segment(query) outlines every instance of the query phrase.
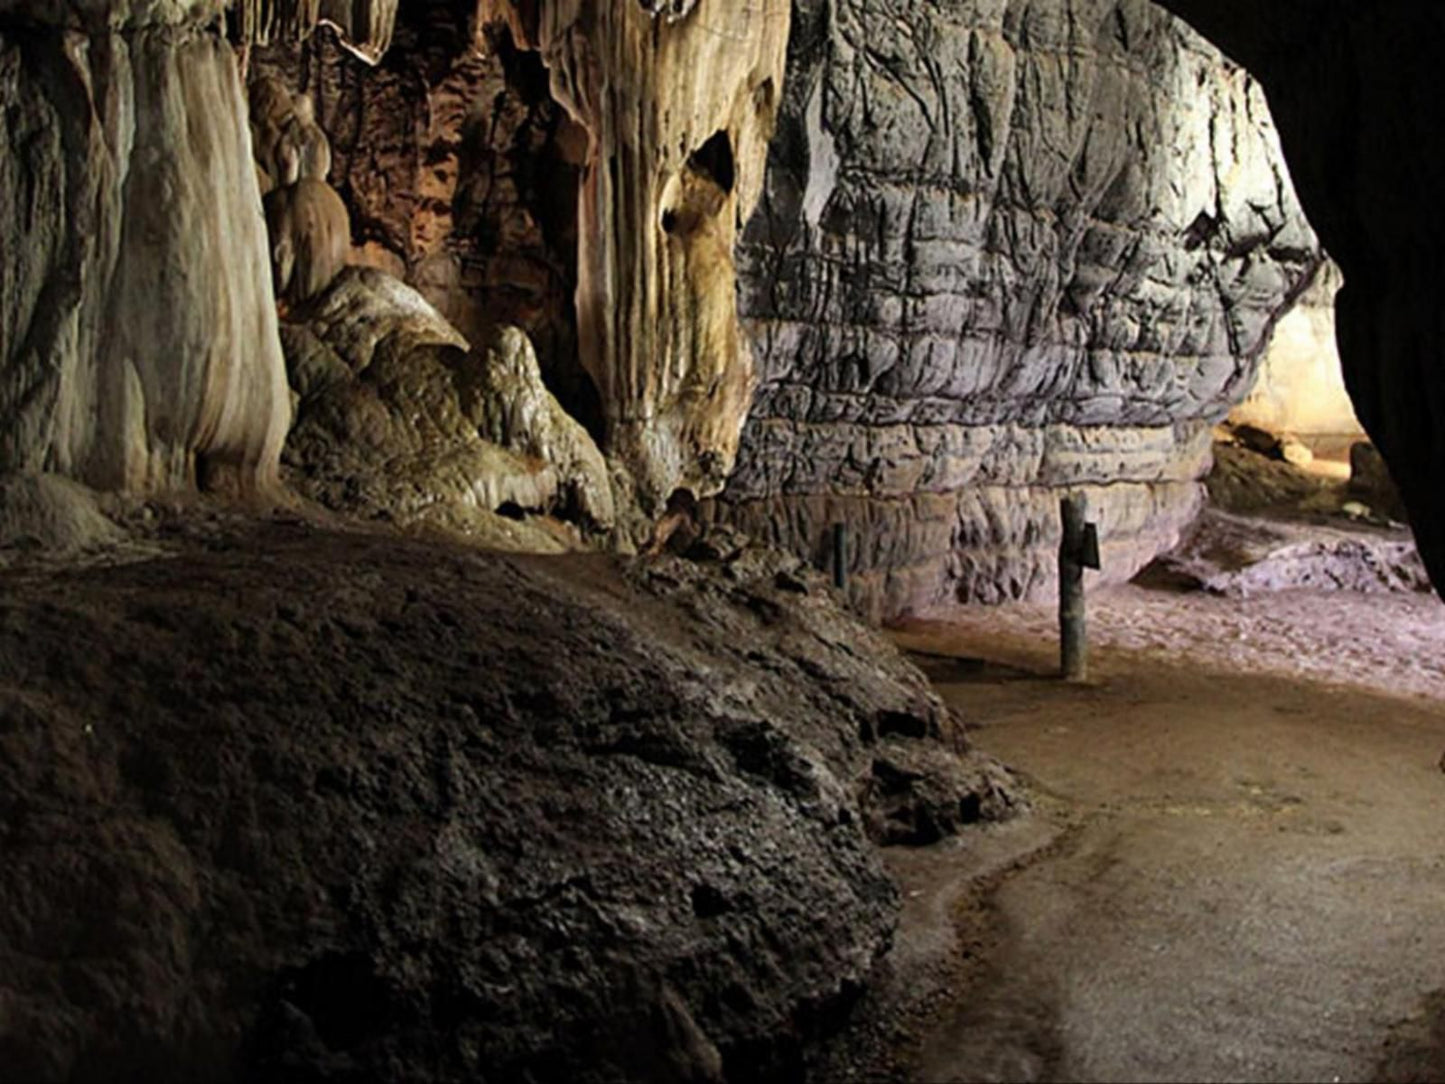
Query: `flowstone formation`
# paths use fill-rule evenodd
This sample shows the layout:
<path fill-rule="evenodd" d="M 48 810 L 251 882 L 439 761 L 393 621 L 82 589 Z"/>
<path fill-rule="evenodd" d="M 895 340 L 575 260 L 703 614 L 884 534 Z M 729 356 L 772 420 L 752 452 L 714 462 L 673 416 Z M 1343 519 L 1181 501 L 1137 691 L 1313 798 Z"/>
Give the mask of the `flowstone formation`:
<path fill-rule="evenodd" d="M 1259 86 L 1180 22 L 1142 0 L 1112 2 L 884 4 L 798 0 L 784 104 L 764 198 L 740 245 L 741 310 L 755 341 L 761 379 L 735 472 L 714 514 L 821 562 L 834 523 L 850 528 L 853 597 L 880 617 L 960 599 L 990 601 L 1041 595 L 1053 585 L 1060 492 L 1083 490 L 1100 525 L 1106 576 L 1124 579 L 1172 542 L 1197 509 L 1212 425 L 1247 391 L 1275 320 L 1314 273 L 1320 250 L 1295 198 Z"/>
<path fill-rule="evenodd" d="M 391 50 L 374 69 L 348 61 L 325 30 L 304 47 L 282 42 L 254 51 L 252 65 L 315 99 L 317 119 L 332 138 L 334 182 L 351 211 L 357 245 L 351 260 L 377 265 L 408 281 L 472 342 L 487 342 L 499 326 L 517 325 L 535 342 L 543 376 L 566 410 L 586 426 L 616 468 L 626 501 L 656 513 L 675 490 L 715 493 L 730 469 L 753 385 L 751 355 L 737 322 L 732 253 L 736 230 L 755 204 L 781 87 L 789 8 L 781 0 L 703 10 L 664 4 L 655 12 L 629 0 L 601 6 L 488 4 L 468 13 L 436 0 L 423 0 L 399 12 Z"/>
<path fill-rule="evenodd" d="M 245 104 L 231 47 L 218 31 L 220 0 L 195 3 L 0 0 L 0 302 L 0 471 L 52 471 L 102 489 L 160 491 L 208 485 L 253 492 L 273 485 L 288 418 L 287 396 L 269 280 L 265 227 L 247 139 Z"/>
<path fill-rule="evenodd" d="M 333 161 L 330 140 L 316 118 L 311 94 L 291 90 L 263 51 L 249 93 L 256 175 L 264 193 L 275 294 L 285 306 L 280 332 L 296 412 L 283 457 L 292 488 L 331 509 L 404 527 L 426 525 L 461 532 L 500 548 L 550 552 L 580 547 L 610 531 L 616 518 L 608 466 L 584 427 L 569 416 L 544 385 L 532 344 L 517 327 L 494 328 L 491 345 L 479 351 L 415 290 L 382 269 L 347 265 L 353 251 L 349 208 L 327 180 Z M 553 515 L 546 523 L 528 524 L 529 515 Z"/>
<path fill-rule="evenodd" d="M 630 0 L 592 3 L 570 0 L 539 4 L 489 0 L 485 7 L 506 19 L 514 42 L 538 52 L 549 73 L 551 93 L 587 134 L 577 217 L 577 320 L 580 363 L 596 383 L 606 427 L 606 447 L 630 469 L 645 509 L 656 510 L 679 487 L 704 495 L 719 491 L 731 467 L 754 384 L 752 358 L 738 327 L 734 290 L 733 247 L 738 223 L 748 217 L 762 188 L 765 154 L 781 95 L 789 12 L 788 0 L 696 6 L 690 3 L 640 4 Z"/>

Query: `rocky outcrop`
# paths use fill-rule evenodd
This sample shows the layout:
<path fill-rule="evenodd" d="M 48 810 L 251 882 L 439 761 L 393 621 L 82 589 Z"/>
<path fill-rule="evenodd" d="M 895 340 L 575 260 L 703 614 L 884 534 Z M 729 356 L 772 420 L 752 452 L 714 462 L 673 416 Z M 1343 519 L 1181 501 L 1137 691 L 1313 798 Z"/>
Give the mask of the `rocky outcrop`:
<path fill-rule="evenodd" d="M 962 738 L 922 677 L 886 640 L 858 626 L 801 563 L 738 547 L 701 563 L 670 559 L 623 567 L 606 558 L 503 558 L 470 549 L 286 523 L 186 530 L 193 542 L 158 559 L 40 576 L 4 573 L 0 611 L 0 1060 L 8 1080 L 199 1080 L 747 1080 L 796 1079 L 804 1046 L 838 1025 L 892 936 L 898 901 L 872 842 L 904 823 L 916 837 L 1010 812 L 1013 784 L 984 758 L 949 751 Z M 920 770 L 942 757 L 952 777 Z"/>
<path fill-rule="evenodd" d="M 1059 492 L 1082 486 L 1101 520 L 1107 575 L 1122 579 L 1170 543 L 1195 511 L 1212 424 L 1247 392 L 1274 321 L 1313 274 L 1319 249 L 1292 192 L 1260 88 L 1183 25 L 1142 0 L 1116 2 L 879 4 L 799 0 L 795 12 L 785 100 L 765 197 L 740 246 L 741 308 L 757 345 L 761 381 L 735 472 L 714 514 L 801 553 L 820 555 L 833 522 L 851 527 L 854 599 L 881 616 L 962 598 L 988 600 L 1037 595 L 1052 584 Z"/>
<path fill-rule="evenodd" d="M 1445 388 L 1435 361 L 1445 330 L 1445 287 L 1436 270 L 1445 241 L 1445 218 L 1438 196 L 1445 179 L 1445 149 L 1436 135 L 1445 121 L 1445 104 L 1434 90 L 1445 44 L 1438 5 L 1428 0 L 1364 6 L 1345 0 L 1279 0 L 1265 5 L 1248 0 L 1162 0 L 1252 71 L 1266 85 L 1300 195 L 1326 246 L 1343 270 L 1346 284 L 1337 297 L 1336 320 L 1345 380 L 1361 422 L 1385 457 L 1405 499 L 1422 554 L 1437 586 L 1445 583 L 1445 503 L 1438 481 L 1445 469 L 1445 446 L 1437 436 L 1445 426 Z"/>
<path fill-rule="evenodd" d="M 1331 522 L 1276 519 L 1245 516 L 1209 509 L 1193 524 L 1182 543 L 1143 573 L 1149 583 L 1202 590 L 1227 597 L 1242 598 L 1297 589 L 1367 593 L 1429 591 L 1430 584 L 1414 542 L 1407 529 L 1350 522 L 1341 516 Z"/>
<path fill-rule="evenodd" d="M 273 483 L 288 419 L 286 389 L 269 278 L 265 229 L 251 162 L 244 104 L 232 49 L 215 30 L 221 3 L 2 1 L 0 5 L 0 315 L 0 470 L 51 471 L 106 489 L 157 491 L 207 484 L 252 491 Z"/>

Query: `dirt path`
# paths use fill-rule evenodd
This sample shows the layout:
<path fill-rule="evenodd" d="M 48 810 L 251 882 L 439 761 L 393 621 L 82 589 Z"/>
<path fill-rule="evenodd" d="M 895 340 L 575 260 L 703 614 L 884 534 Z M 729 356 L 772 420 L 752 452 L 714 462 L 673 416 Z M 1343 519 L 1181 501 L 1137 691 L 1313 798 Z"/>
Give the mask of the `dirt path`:
<path fill-rule="evenodd" d="M 1027 615 L 991 611 L 956 624 L 918 623 L 899 634 L 903 644 L 940 655 L 989 660 L 985 665 L 922 657 L 940 692 L 972 721 L 976 743 L 1032 778 L 1045 796 L 1038 819 L 1053 828 L 1053 844 L 990 884 L 983 903 L 949 882 L 948 863 L 899 870 L 919 921 L 940 896 L 962 908 L 964 955 L 972 957 L 950 1009 L 920 1041 L 916 1080 L 1340 1080 L 1445 1078 L 1437 1010 L 1445 973 L 1445 705 L 1410 681 L 1411 700 L 1319 683 L 1303 677 L 1211 670 L 1178 662 L 1183 635 L 1136 619 L 1130 635 L 1170 639 L 1165 649 L 1104 648 L 1096 652 L 1096 684 L 1069 688 L 1047 677 L 1053 649 Z M 1308 621 L 1282 638 L 1302 652 L 1346 649 L 1344 675 L 1353 663 L 1337 597 L 1291 602 Z M 1444 657 L 1400 659 L 1399 673 L 1428 680 Z M 1288 651 L 1252 657 L 1256 670 L 1291 670 Z M 1171 620 L 1196 618 L 1207 633 L 1223 616 L 1170 610 Z M 1445 621 L 1421 609 L 1428 640 Z M 1398 600 L 1381 598 L 1380 627 Z M 1040 845 L 1037 827 L 1019 853 Z"/>

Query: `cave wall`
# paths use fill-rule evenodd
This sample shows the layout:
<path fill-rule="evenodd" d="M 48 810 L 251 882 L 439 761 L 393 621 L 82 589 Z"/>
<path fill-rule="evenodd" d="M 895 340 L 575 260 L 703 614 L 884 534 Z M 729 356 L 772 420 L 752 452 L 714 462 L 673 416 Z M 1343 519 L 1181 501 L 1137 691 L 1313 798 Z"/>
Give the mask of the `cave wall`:
<path fill-rule="evenodd" d="M 1248 391 L 1275 320 L 1315 271 L 1319 248 L 1294 195 L 1259 86 L 1188 28 L 1144 0 L 917 4 L 798 0 L 784 102 L 763 199 L 739 246 L 741 311 L 756 343 L 760 380 L 734 475 L 713 514 L 822 563 L 833 523 L 850 526 L 852 594 L 877 617 L 960 599 L 991 601 L 1036 596 L 1052 588 L 1060 491 L 1083 489 L 1101 525 L 1106 575 L 1124 579 L 1172 541 L 1197 508 L 1211 425 Z"/>
<path fill-rule="evenodd" d="M 272 484 L 289 413 L 258 191 L 254 182 L 243 99 L 232 50 L 219 32 L 220 3 L 33 3 L 0 1 L 0 432 L 0 471 L 53 471 L 102 488 L 148 491 L 191 488 L 197 480 L 247 490 Z"/>
<path fill-rule="evenodd" d="M 1242 403 L 1230 412 L 1229 421 L 1301 438 L 1312 448 L 1338 454 L 1364 434 L 1344 382 L 1335 329 L 1335 296 L 1344 282 L 1335 262 L 1326 261 L 1313 283 L 1277 325 L 1260 364 L 1254 388 Z"/>
<path fill-rule="evenodd" d="M 1445 233 L 1439 194 L 1445 184 L 1445 146 L 1438 135 L 1445 125 L 1445 104 L 1438 92 L 1438 70 L 1445 47 L 1445 9 L 1431 0 L 1404 0 L 1366 5 L 1340 0 L 1162 0 L 1255 74 L 1266 88 L 1301 199 L 1347 281 L 1336 300 L 1337 333 L 1345 379 L 1358 416 L 1387 461 L 1404 497 L 1422 554 L 1437 586 L 1445 582 L 1445 502 L 1437 482 L 1445 471 L 1445 387 L 1436 361 L 1445 337 L 1445 290 L 1436 269 Z"/>

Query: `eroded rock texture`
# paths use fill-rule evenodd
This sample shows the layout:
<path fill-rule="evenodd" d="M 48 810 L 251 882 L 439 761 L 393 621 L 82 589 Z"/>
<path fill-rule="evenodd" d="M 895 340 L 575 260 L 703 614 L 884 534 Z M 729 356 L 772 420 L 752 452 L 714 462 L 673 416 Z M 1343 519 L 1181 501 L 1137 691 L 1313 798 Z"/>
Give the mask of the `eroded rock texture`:
<path fill-rule="evenodd" d="M 259 195 L 253 176 L 244 102 L 231 48 L 215 30 L 220 3 L 56 3 L 0 1 L 0 470 L 51 470 L 105 489 L 180 490 L 201 481 L 255 490 L 273 482 L 289 415 Z"/>
<path fill-rule="evenodd" d="M 954 725 L 921 676 L 886 640 L 858 626 L 800 562 L 748 550 L 622 567 L 607 558 L 502 558 L 472 549 L 255 522 L 212 536 L 189 524 L 194 543 L 153 560 L 38 577 L 6 572 L 0 603 L 0 1061 L 8 1081 L 218 1081 L 733 1080 L 796 1080 L 803 1046 L 837 1024 L 891 938 L 898 901 L 870 837 L 930 839 L 962 822 L 1008 814 L 1011 782 L 984 758 L 953 753 Z"/>
<path fill-rule="evenodd" d="M 532 347 L 520 329 L 502 329 L 488 348 L 476 349 L 411 287 L 377 269 L 354 267 L 343 270 L 324 292 L 290 314 L 281 329 L 289 377 L 297 403 L 295 422 L 283 453 L 289 482 L 301 493 L 336 511 L 402 526 L 427 524 L 465 533 L 502 548 L 547 551 L 582 545 L 582 537 L 562 524 L 523 526 L 527 513 L 557 513 L 591 531 L 607 531 L 615 516 L 606 465 L 587 432 L 567 415 L 543 384 Z"/>
<path fill-rule="evenodd" d="M 1274 321 L 1315 269 L 1319 249 L 1291 190 L 1260 88 L 1182 24 L 1142 0 L 898 4 L 801 0 L 796 5 L 785 102 L 763 202 L 740 247 L 742 309 L 757 343 L 761 382 L 735 473 L 715 514 L 820 561 L 833 522 L 851 526 L 854 597 L 880 616 L 957 599 L 995 600 L 1036 595 L 1052 584 L 1060 491 L 1083 488 L 1101 524 L 1107 575 L 1124 578 L 1171 542 L 1196 509 L 1212 423 L 1247 392 Z"/>
<path fill-rule="evenodd" d="M 1337 331 L 1347 386 L 1361 421 L 1385 456 L 1405 498 L 1422 553 L 1437 586 L 1445 583 L 1445 504 L 1438 481 L 1445 472 L 1445 382 L 1439 378 L 1437 361 L 1445 335 L 1445 286 L 1436 270 L 1445 230 L 1439 195 L 1445 182 L 1445 147 L 1438 135 L 1445 123 L 1445 105 L 1436 89 L 1445 47 L 1445 11 L 1429 0 L 1362 5 L 1343 0 L 1278 0 L 1265 5 L 1246 0 L 1164 0 L 1166 4 L 1256 73 L 1266 86 L 1301 196 L 1327 247 L 1344 271 L 1346 284 L 1337 297 Z"/>

